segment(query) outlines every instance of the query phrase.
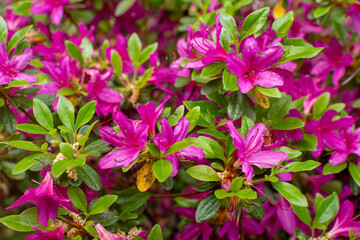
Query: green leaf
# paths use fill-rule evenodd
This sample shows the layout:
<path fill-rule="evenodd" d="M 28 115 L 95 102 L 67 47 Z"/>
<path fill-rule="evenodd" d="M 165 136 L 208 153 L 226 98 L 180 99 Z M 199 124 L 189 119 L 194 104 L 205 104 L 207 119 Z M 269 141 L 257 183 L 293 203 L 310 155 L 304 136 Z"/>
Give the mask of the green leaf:
<path fill-rule="evenodd" d="M 32 25 L 25 27 L 14 33 L 14 34 L 9 41 L 7 50 L 9 54 L 11 50 L 16 47 L 16 46 L 25 36 L 30 30 L 32 27 Z"/>
<path fill-rule="evenodd" d="M 237 91 L 239 90 L 238 83 L 238 77 L 235 75 L 230 73 L 230 71 L 226 68 L 223 72 L 222 81 L 223 79 L 223 86 L 224 90 L 229 91 Z"/>
<path fill-rule="evenodd" d="M 233 93 L 230 99 L 229 106 L 228 104 L 227 111 L 229 116 L 231 120 L 236 120 L 243 116 L 247 116 L 248 117 L 254 121 L 256 117 L 256 115 L 254 105 L 247 95 L 242 94 L 240 91 Z"/>
<path fill-rule="evenodd" d="M 114 74 L 118 77 L 120 77 L 122 73 L 123 67 L 123 62 L 121 57 L 117 51 L 113 49 L 111 51 L 111 63 L 114 69 Z"/>
<path fill-rule="evenodd" d="M 70 101 L 64 97 L 60 95 L 57 107 L 58 116 L 62 122 L 68 129 L 73 130 L 74 126 L 74 107 Z"/>
<path fill-rule="evenodd" d="M 57 92 L 56 96 L 70 96 L 75 94 L 75 91 L 73 89 L 69 88 L 62 88 Z"/>
<path fill-rule="evenodd" d="M 150 233 L 147 238 L 147 240 L 162 240 L 163 238 L 161 228 L 159 224 L 156 224 L 152 229 Z"/>
<path fill-rule="evenodd" d="M 86 164 L 81 167 L 77 168 L 78 175 L 79 174 L 81 174 L 85 184 L 92 189 L 98 191 L 101 189 L 102 185 L 101 186 L 101 181 L 98 174 L 97 173 L 93 168 Z"/>
<path fill-rule="evenodd" d="M 280 120 L 284 118 L 285 115 L 289 112 L 291 104 L 291 98 L 289 95 L 285 95 L 285 96 L 279 99 L 273 104 L 269 110 L 268 115 L 268 119 L 271 120 L 272 120 L 272 124 L 274 124 Z"/>
<path fill-rule="evenodd" d="M 329 12 L 332 6 L 331 5 L 331 4 L 327 5 L 326 5 L 318 7 L 314 9 L 313 14 L 314 18 L 318 18 L 324 15 Z"/>
<path fill-rule="evenodd" d="M 226 161 L 226 159 L 225 157 L 222 149 L 218 142 L 213 139 L 208 137 L 200 136 L 198 139 L 203 142 L 205 142 L 210 146 L 211 150 L 212 154 L 213 152 L 213 157 L 211 158 L 216 158 L 220 159 L 224 161 Z"/>
<path fill-rule="evenodd" d="M 310 227 L 312 222 L 310 214 L 308 209 L 306 208 L 308 207 L 299 207 L 295 205 L 292 205 L 292 207 L 295 213 L 300 220 Z"/>
<path fill-rule="evenodd" d="M 84 37 L 82 40 L 80 47 L 83 49 L 82 54 L 82 58 L 85 59 L 91 59 L 93 51 L 93 47 L 91 42 L 90 41 L 87 37 Z"/>
<path fill-rule="evenodd" d="M 272 29 L 275 30 L 277 36 L 282 36 L 286 34 L 289 30 L 294 20 L 294 16 L 293 11 L 289 11 L 289 12 L 279 18 L 277 18 L 274 22 L 272 26 Z"/>
<path fill-rule="evenodd" d="M 191 167 L 185 171 L 187 173 L 194 178 L 198 180 L 205 181 L 220 181 L 220 179 L 218 175 L 214 169 L 208 166 L 204 165 L 199 165 Z"/>
<path fill-rule="evenodd" d="M 360 186 L 360 169 L 357 165 L 353 163 L 349 163 L 349 170 L 350 174 L 357 185 Z"/>
<path fill-rule="evenodd" d="M 20 124 L 16 126 L 17 129 L 21 131 L 33 134 L 48 134 L 48 131 L 43 128 L 40 126 L 33 124 Z"/>
<path fill-rule="evenodd" d="M 280 147 L 273 150 L 277 151 L 281 151 L 287 154 L 290 157 L 287 159 L 293 159 L 298 157 L 301 156 L 302 152 L 301 151 L 292 149 L 288 147 Z"/>
<path fill-rule="evenodd" d="M 70 159 L 74 159 L 74 150 L 70 145 L 69 143 L 61 142 L 60 145 L 60 151 L 66 158 Z"/>
<path fill-rule="evenodd" d="M 316 151 L 317 141 L 317 137 L 310 134 L 306 134 L 305 132 L 304 137 L 305 138 L 298 141 L 294 144 L 291 146 L 300 150 L 301 151 Z"/>
<path fill-rule="evenodd" d="M 37 121 L 41 126 L 50 131 L 50 130 L 54 128 L 53 120 L 52 115 L 50 110 L 45 103 L 38 99 L 34 98 L 33 103 L 33 110 L 34 116 Z"/>
<path fill-rule="evenodd" d="M 136 1 L 137 0 L 122 0 L 122 1 L 118 3 L 115 9 L 114 15 L 117 17 L 118 17 L 122 15 L 130 9 Z"/>
<path fill-rule="evenodd" d="M 166 155 L 169 155 L 182 150 L 192 145 L 192 142 L 186 139 L 182 140 L 184 141 L 177 142 L 172 145 L 168 150 L 166 153 Z"/>
<path fill-rule="evenodd" d="M 328 163 L 324 165 L 323 172 L 324 175 L 333 174 L 339 173 L 340 172 L 344 170 L 347 166 L 348 165 L 347 162 L 344 162 L 338 165 L 334 166 Z"/>
<path fill-rule="evenodd" d="M 10 134 L 14 134 L 16 130 L 17 121 L 15 116 L 13 112 L 10 109 L 8 105 L 3 106 L 5 107 L 0 108 L 0 121 L 3 125 L 4 128 L 6 132 Z"/>
<path fill-rule="evenodd" d="M 314 169 L 321 165 L 321 163 L 313 160 L 307 160 L 309 161 L 301 162 L 292 162 L 279 170 L 277 173 L 277 174 L 287 172 L 294 172 L 309 171 Z"/>
<path fill-rule="evenodd" d="M 158 47 L 158 43 L 156 42 L 154 43 L 153 43 L 144 48 L 144 49 L 141 53 L 140 55 L 139 62 L 140 65 L 147 61 L 148 60 L 149 60 L 150 55 L 154 53 Z"/>
<path fill-rule="evenodd" d="M 89 214 L 89 215 L 93 215 L 101 213 L 105 211 L 115 202 L 118 197 L 115 195 L 105 195 L 107 196 L 100 197 L 94 204 L 91 208 Z"/>
<path fill-rule="evenodd" d="M 73 59 L 77 61 L 82 65 L 84 65 L 84 60 L 81 51 L 75 44 L 70 41 L 66 40 L 65 43 L 66 49 L 69 54 L 71 57 Z"/>
<path fill-rule="evenodd" d="M 271 126 L 272 129 L 283 130 L 292 130 L 304 127 L 305 124 L 304 123 L 301 119 L 294 117 L 288 117 L 286 118 L 281 120 L 277 122 Z"/>
<path fill-rule="evenodd" d="M 196 214 L 195 215 L 196 221 L 200 223 L 208 220 L 212 218 L 217 212 L 220 206 L 222 201 L 215 197 L 214 193 L 211 193 L 205 197 L 199 204 L 196 210 Z"/>
<path fill-rule="evenodd" d="M 31 221 L 26 221 L 26 219 L 24 219 L 19 215 L 11 215 L 7 216 L 0 218 L 0 222 L 10 229 L 21 232 L 30 232 L 35 231 L 33 228 L 34 226 L 38 224 Z"/>
<path fill-rule="evenodd" d="M 328 105 L 330 100 L 330 94 L 329 92 L 325 92 L 319 96 L 314 104 L 313 109 L 313 115 L 315 119 L 319 119 L 323 114 L 327 108 Z"/>
<path fill-rule="evenodd" d="M 177 125 L 179 120 L 183 117 L 185 108 L 184 105 L 180 105 L 175 111 L 174 114 L 171 115 L 167 120 L 170 125 L 170 126 L 174 127 L 173 126 Z"/>
<path fill-rule="evenodd" d="M 246 136 L 248 132 L 255 124 L 249 117 L 245 116 L 243 116 L 242 119 L 241 127 L 240 131 L 242 135 L 242 136 Z"/>
<path fill-rule="evenodd" d="M 265 24 L 267 20 L 269 13 L 270 9 L 271 8 L 267 7 L 255 11 L 248 15 L 245 19 L 241 27 L 240 34 L 240 41 L 241 41 L 248 36 L 249 36 L 259 31 Z"/>
<path fill-rule="evenodd" d="M 200 115 L 200 107 L 198 106 L 193 108 L 185 115 L 185 119 L 186 117 L 190 122 L 188 132 L 189 133 L 194 129 L 199 119 Z"/>
<path fill-rule="evenodd" d="M 278 65 L 282 64 L 286 62 L 291 61 L 298 59 L 305 58 L 312 58 L 316 56 L 321 52 L 323 48 L 321 47 L 305 47 L 295 46 L 291 46 L 287 54 L 282 61 L 277 64 Z"/>
<path fill-rule="evenodd" d="M 76 131 L 82 126 L 89 122 L 92 118 L 95 112 L 96 106 L 96 101 L 91 101 L 84 105 L 79 111 L 77 115 L 75 125 L 75 129 Z"/>
<path fill-rule="evenodd" d="M 142 45 L 141 41 L 139 37 L 136 33 L 133 33 L 130 37 L 128 41 L 128 45 L 127 47 L 130 59 L 131 59 L 133 63 L 136 62 L 138 62 L 141 54 Z"/>
<path fill-rule="evenodd" d="M 277 191 L 284 197 L 292 204 L 296 206 L 303 207 L 307 207 L 308 205 L 306 198 L 300 191 L 300 190 L 293 185 L 289 183 L 285 182 L 277 181 L 279 182 L 273 183 L 273 184 Z"/>
<path fill-rule="evenodd" d="M 235 193 L 231 192 L 228 192 L 222 189 L 216 189 L 214 193 L 216 197 L 217 198 L 221 200 L 225 198 L 230 198 L 235 196 Z"/>
<path fill-rule="evenodd" d="M 222 29 L 226 29 L 227 33 L 229 33 L 231 42 L 232 41 L 237 41 L 238 39 L 238 29 L 236 23 L 236 22 L 233 16 L 226 14 L 222 13 L 220 16 L 220 22 L 222 26 Z"/>
<path fill-rule="evenodd" d="M 146 84 L 148 80 L 151 76 L 154 69 L 154 67 L 151 67 L 147 69 L 141 77 L 139 82 L 138 80 L 136 83 L 136 88 L 140 89 L 144 87 Z"/>
<path fill-rule="evenodd" d="M 234 179 L 231 183 L 230 191 L 232 192 L 236 192 L 240 191 L 241 187 L 242 189 L 244 179 L 242 177 L 238 177 Z"/>
<path fill-rule="evenodd" d="M 173 168 L 172 170 L 172 166 L 170 162 L 166 160 L 161 160 L 157 161 L 153 164 L 152 169 L 155 176 L 159 181 L 159 182 L 163 182 L 171 175 Z"/>
<path fill-rule="evenodd" d="M 257 192 L 254 191 L 248 188 L 249 189 L 243 189 L 235 193 L 235 196 L 239 197 L 237 198 L 246 199 L 256 199 L 257 197 Z"/>
<path fill-rule="evenodd" d="M 251 200 L 251 201 L 252 204 L 248 204 L 247 201 L 242 201 L 245 212 L 246 211 L 252 215 L 254 217 L 258 219 L 263 219 L 265 214 L 264 207 L 261 201 L 260 201 L 259 198 Z"/>
<path fill-rule="evenodd" d="M 278 88 L 277 87 L 269 88 L 264 88 L 259 86 L 255 86 L 255 87 L 261 94 L 271 97 L 280 98 L 281 96 L 281 94 Z"/>
<path fill-rule="evenodd" d="M 67 187 L 67 191 L 69 198 L 74 206 L 84 213 L 87 213 L 87 201 L 85 196 L 83 192 L 80 188 L 72 186 Z"/>
<path fill-rule="evenodd" d="M 314 226 L 327 222 L 333 218 L 334 217 L 335 217 L 339 209 L 339 200 L 336 192 L 333 192 L 331 195 L 324 199 L 320 202 L 316 204 L 316 212 L 314 222 Z"/>
<path fill-rule="evenodd" d="M 24 158 L 19 162 L 16 165 L 12 171 L 12 174 L 16 175 L 17 174 L 21 173 L 27 170 L 37 162 L 37 160 L 35 160 L 44 154 L 42 153 L 37 153 L 29 155 Z"/>
<path fill-rule="evenodd" d="M 34 144 L 34 143 L 26 141 L 11 141 L 9 142 L 1 142 L 1 144 L 5 144 L 16 148 L 31 151 L 42 151 L 41 148 Z"/>
<path fill-rule="evenodd" d="M 220 74 L 225 66 L 225 63 L 221 62 L 214 62 L 209 65 L 204 67 L 202 71 L 200 76 L 204 78 L 208 78 L 216 76 Z"/>
<path fill-rule="evenodd" d="M 194 101 L 196 102 L 189 101 L 185 101 L 183 102 L 189 111 L 190 110 L 198 106 L 200 107 L 200 117 L 198 121 L 197 125 L 205 127 L 209 127 L 211 126 L 211 122 L 213 117 L 224 117 L 224 114 L 220 113 L 220 107 L 215 104 L 215 103 L 203 100 L 204 101 Z"/>
<path fill-rule="evenodd" d="M 0 41 L 2 41 L 5 45 L 6 47 L 7 40 L 8 30 L 7 25 L 4 19 L 0 16 Z"/>

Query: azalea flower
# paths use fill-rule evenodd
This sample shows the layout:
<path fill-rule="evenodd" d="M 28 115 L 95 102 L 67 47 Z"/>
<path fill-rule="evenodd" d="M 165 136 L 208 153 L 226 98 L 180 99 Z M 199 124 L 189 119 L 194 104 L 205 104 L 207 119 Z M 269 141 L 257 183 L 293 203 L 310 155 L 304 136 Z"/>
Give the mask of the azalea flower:
<path fill-rule="evenodd" d="M 335 148 L 329 160 L 329 164 L 336 166 L 346 161 L 348 155 L 353 154 L 351 153 L 358 155 L 359 158 L 360 154 L 360 128 L 358 128 L 354 131 L 353 132 L 351 128 L 348 128 L 341 131 L 340 132 L 340 138 L 344 140 L 344 145 L 335 146 Z"/>
<path fill-rule="evenodd" d="M 63 237 L 65 231 L 67 227 L 66 224 L 62 224 L 54 230 L 52 231 L 43 232 L 36 228 L 37 227 L 33 228 L 38 232 L 28 236 L 25 240 L 33 240 L 46 239 L 57 240 L 61 240 L 65 239 Z"/>
<path fill-rule="evenodd" d="M 173 130 L 168 122 L 166 118 L 162 118 L 160 122 L 162 129 L 162 134 L 163 135 L 159 134 L 154 137 L 154 142 L 158 147 L 161 152 L 166 153 L 167 151 L 174 143 L 182 141 L 184 139 L 188 132 L 190 121 L 183 116 Z M 199 164 L 204 158 L 204 153 L 201 149 L 194 146 L 190 146 L 175 153 L 165 156 L 165 160 L 168 160 L 172 165 L 172 172 L 170 176 L 171 177 L 177 176 L 179 165 L 179 160 L 183 159 L 186 160 L 195 160 Z"/>
<path fill-rule="evenodd" d="M 37 78 L 35 76 L 21 72 L 29 63 L 33 56 L 33 52 L 30 48 L 26 48 L 21 54 L 13 56 L 9 59 L 9 56 L 5 47 L 4 43 L 0 41 L 0 85 L 5 85 L 9 83 L 15 79 L 21 79 L 27 81 L 31 83 L 37 82 Z"/>
<path fill-rule="evenodd" d="M 349 200 L 345 200 L 342 204 L 339 211 L 332 228 L 328 233 L 327 231 L 326 235 L 330 238 L 341 237 L 349 237 L 349 232 L 352 228 L 353 229 L 355 233 L 355 235 L 360 234 L 360 222 L 355 221 L 356 217 L 352 218 L 354 211 L 354 206 Z"/>
<path fill-rule="evenodd" d="M 354 29 L 359 36 L 360 36 L 360 5 L 356 3 L 354 3 L 350 4 L 348 15 L 349 14 L 351 16 L 352 20 L 352 24 Z"/>
<path fill-rule="evenodd" d="M 228 120 L 226 123 L 230 131 L 230 136 L 234 139 L 233 143 L 237 149 L 238 158 L 233 166 L 238 167 L 242 166 L 242 171 L 245 175 L 248 181 L 252 181 L 252 176 L 254 171 L 251 165 L 255 165 L 262 168 L 270 168 L 274 165 L 278 165 L 279 161 L 287 159 L 288 155 L 282 152 L 268 151 L 261 151 L 260 149 L 263 145 L 265 143 L 264 136 L 266 132 L 266 126 L 262 123 L 258 123 L 253 126 L 248 132 L 245 139 L 241 135 L 235 127 L 232 120 Z"/>
<path fill-rule="evenodd" d="M 30 9 L 30 13 L 35 14 L 46 14 L 50 13 L 50 16 L 53 24 L 59 25 L 63 17 L 64 10 L 64 6 L 68 5 L 72 2 L 69 0 L 49 0 L 39 1 L 35 0 L 33 5 Z"/>
<path fill-rule="evenodd" d="M 49 219 L 51 219 L 55 222 L 59 207 L 67 209 L 72 211 L 77 212 L 72 206 L 72 204 L 70 200 L 64 197 L 61 187 L 55 186 L 51 175 L 48 171 L 42 183 L 36 188 L 25 191 L 24 195 L 19 198 L 16 202 L 6 209 L 12 209 L 26 202 L 28 202 L 37 206 L 38 214 L 38 221 L 46 228 Z"/>
<path fill-rule="evenodd" d="M 311 74 L 314 74 L 318 78 L 322 80 L 328 77 L 328 75 L 333 71 L 332 78 L 332 83 L 336 86 L 338 86 L 340 82 L 340 79 L 344 76 L 346 68 L 352 65 L 353 59 L 349 53 L 343 54 L 344 47 L 340 45 L 337 39 L 334 36 L 331 40 L 331 45 L 321 42 L 314 44 L 318 47 L 326 47 L 323 51 L 324 55 L 323 57 L 316 58 L 315 61 L 316 61 L 311 70 Z"/>
<path fill-rule="evenodd" d="M 283 55 L 283 49 L 279 46 L 275 46 L 267 48 L 263 51 L 261 51 L 261 46 L 256 39 L 252 35 L 244 40 L 242 51 L 242 56 L 243 60 L 238 57 L 234 52 L 227 55 L 226 63 L 231 73 L 238 76 L 238 85 L 241 92 L 245 94 L 249 92 L 256 85 L 266 88 L 270 88 L 283 85 L 284 82 L 281 76 L 277 73 L 269 69 L 273 66 L 280 61 Z"/>
<path fill-rule="evenodd" d="M 88 90 L 90 100 L 96 100 L 97 104 L 96 107 L 96 111 L 99 116 L 102 115 L 115 114 L 120 105 L 122 98 L 121 94 L 115 90 L 106 86 L 109 80 L 113 74 L 113 68 L 109 68 L 104 74 L 100 74 L 100 72 L 96 70 L 92 69 L 87 70 L 87 72 L 90 76 L 90 80 L 87 85 L 87 92 Z"/>
<path fill-rule="evenodd" d="M 119 111 L 114 118 L 120 128 L 121 132 L 115 132 L 112 127 L 106 126 L 102 127 L 99 132 L 102 139 L 106 142 L 119 148 L 113 150 L 101 159 L 99 164 L 100 168 L 105 169 L 112 168 L 120 166 L 125 167 L 129 167 L 139 156 L 142 150 L 146 149 L 146 145 L 147 141 L 149 124 L 139 121 L 130 121 L 123 113 Z"/>
<path fill-rule="evenodd" d="M 206 66 L 216 61 L 223 62 L 227 61 L 226 60 L 227 52 L 222 46 L 220 43 L 220 36 L 222 28 L 222 26 L 220 22 L 220 14 L 216 14 L 218 15 L 215 17 L 216 29 L 216 42 L 213 41 L 203 37 L 195 37 L 191 40 L 191 44 L 194 49 L 200 54 L 204 56 L 198 61 L 192 62 L 188 62 L 185 67 L 186 68 L 198 68 Z"/>
<path fill-rule="evenodd" d="M 95 225 L 95 228 L 99 235 L 99 238 L 105 240 L 122 240 L 118 235 L 111 233 L 104 228 L 104 227 L 99 223 Z"/>
<path fill-rule="evenodd" d="M 155 108 L 155 106 L 153 102 L 147 102 L 149 103 L 139 105 L 136 109 L 138 112 L 142 120 L 149 125 L 149 133 L 152 137 L 155 136 L 155 131 L 156 123 L 162 112 L 163 111 L 164 105 L 170 98 L 170 96 L 166 96 L 163 100 L 161 104 Z"/>
<path fill-rule="evenodd" d="M 340 149 L 338 148 L 345 149 L 345 144 L 342 138 L 334 131 L 344 128 L 351 127 L 355 122 L 353 118 L 349 116 L 346 116 L 337 120 L 333 121 L 331 120 L 337 115 L 337 111 L 331 109 L 324 113 L 320 120 L 313 120 L 305 124 L 305 130 L 316 136 L 318 140 L 317 150 L 312 152 L 314 157 L 319 157 L 323 150 L 324 146 L 328 147 L 332 149 Z"/>

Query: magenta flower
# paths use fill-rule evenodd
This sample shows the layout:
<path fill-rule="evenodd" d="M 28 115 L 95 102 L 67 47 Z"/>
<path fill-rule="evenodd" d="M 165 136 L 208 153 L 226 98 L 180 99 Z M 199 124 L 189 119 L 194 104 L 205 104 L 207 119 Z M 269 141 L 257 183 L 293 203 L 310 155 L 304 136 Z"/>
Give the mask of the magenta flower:
<path fill-rule="evenodd" d="M 66 52 L 65 42 L 64 44 L 65 38 L 64 33 L 60 31 L 55 31 L 51 36 L 51 41 L 52 45 L 51 47 L 44 44 L 39 44 L 34 47 L 34 52 L 44 57 L 48 61 L 53 61 L 55 62 L 58 57 L 63 56 Z"/>
<path fill-rule="evenodd" d="M 142 120 L 149 125 L 149 132 L 150 136 L 154 137 L 155 135 L 155 131 L 156 123 L 162 112 L 164 107 L 164 105 L 170 98 L 170 96 L 166 96 L 163 100 L 161 104 L 155 108 L 155 106 L 153 102 L 147 102 L 149 103 L 139 105 L 136 109 L 138 112 Z"/>
<path fill-rule="evenodd" d="M 60 187 L 55 186 L 51 175 L 48 171 L 42 183 L 36 188 L 31 189 L 26 191 L 23 196 L 19 198 L 16 202 L 6 209 L 12 209 L 26 202 L 28 202 L 37 206 L 38 214 L 38 220 L 45 228 L 50 218 L 55 222 L 58 211 L 58 206 L 72 211 L 77 212 L 72 206 L 71 200 L 65 198 Z"/>
<path fill-rule="evenodd" d="M 147 141 L 149 124 L 139 121 L 132 121 L 127 118 L 122 112 L 117 112 L 115 119 L 116 123 L 119 125 L 121 132 L 115 132 L 112 127 L 106 126 L 102 127 L 99 132 L 102 139 L 106 142 L 119 148 L 113 150 L 101 159 L 99 165 L 103 169 L 112 168 L 120 166 L 125 167 L 129 167 L 138 157 L 142 150 L 146 149 L 146 145 Z"/>
<path fill-rule="evenodd" d="M 342 138 L 334 131 L 344 128 L 350 127 L 354 124 L 354 120 L 351 116 L 346 116 L 337 120 L 333 121 L 332 120 L 338 113 L 334 110 L 327 110 L 318 122 L 316 119 L 309 122 L 305 124 L 305 130 L 316 136 L 318 140 L 317 151 L 312 152 L 314 157 L 319 157 L 323 150 L 324 146 L 328 147 L 332 149 L 340 149 L 338 148 L 345 149 L 345 144 Z"/>
<path fill-rule="evenodd" d="M 274 165 L 278 165 L 279 161 L 287 159 L 288 155 L 282 152 L 268 151 L 260 151 L 260 149 L 263 145 L 265 143 L 264 136 L 266 132 L 266 126 L 262 123 L 258 123 L 253 126 L 248 132 L 245 139 L 241 135 L 235 127 L 232 120 L 228 120 L 226 123 L 230 131 L 230 136 L 234 139 L 233 144 L 237 147 L 238 160 L 233 164 L 237 167 L 242 167 L 242 171 L 245 175 L 248 181 L 252 181 L 252 176 L 254 171 L 251 165 L 255 165 L 262 168 L 270 168 Z"/>
<path fill-rule="evenodd" d="M 68 5 L 72 2 L 69 0 L 49 0 L 39 1 L 35 0 L 33 5 L 30 9 L 30 13 L 35 14 L 46 14 L 50 13 L 51 20 L 54 24 L 59 25 L 63 17 L 64 10 L 64 6 Z"/>
<path fill-rule="evenodd" d="M 102 115 L 115 114 L 120 105 L 122 98 L 121 94 L 115 90 L 106 86 L 109 80 L 113 74 L 113 68 L 109 68 L 104 74 L 100 74 L 100 72 L 94 69 L 90 69 L 86 71 L 90 76 L 90 80 L 87 85 L 87 90 L 89 94 L 90 99 L 97 101 L 96 111 L 99 116 Z"/>
<path fill-rule="evenodd" d="M 166 118 L 162 118 L 160 122 L 162 127 L 162 134 L 163 135 L 159 134 L 154 137 L 154 142 L 158 147 L 161 152 L 166 153 L 167 151 L 174 143 L 182 141 L 184 139 L 188 132 L 190 121 L 186 118 L 182 117 L 177 124 L 173 130 L 168 122 Z M 172 154 L 165 156 L 165 160 L 168 160 L 172 165 L 172 172 L 170 176 L 173 177 L 177 175 L 179 166 L 179 160 L 195 160 L 199 165 L 199 161 L 204 160 L 204 153 L 201 149 L 194 146 L 191 146 Z"/>
<path fill-rule="evenodd" d="M 108 240 L 121 240 L 123 239 L 118 236 L 118 235 L 111 233 L 104 228 L 100 223 L 99 223 L 95 225 L 95 228 L 99 235 L 100 240 L 101 239 Z"/>
<path fill-rule="evenodd" d="M 10 60 L 4 43 L 0 41 L 0 85 L 5 85 L 9 83 L 15 79 L 21 79 L 27 81 L 31 83 L 37 82 L 37 78 L 35 76 L 21 72 L 29 63 L 32 58 L 33 54 L 32 50 L 30 48 L 26 48 L 20 55 L 12 56 Z"/>
<path fill-rule="evenodd" d="M 192 208 L 174 207 L 174 212 L 182 215 L 192 220 L 192 222 L 185 226 L 182 230 L 180 234 L 180 239 L 200 239 L 201 234 L 202 236 L 202 240 L 210 240 L 210 236 L 212 235 L 213 229 L 208 222 L 197 223 L 195 217 L 195 210 L 196 209 Z"/>
<path fill-rule="evenodd" d="M 351 128 L 348 128 L 340 132 L 340 138 L 344 140 L 344 144 L 343 145 L 335 146 L 335 148 L 329 160 L 330 164 L 335 166 L 340 164 L 346 161 L 348 155 L 352 154 L 352 153 L 357 155 L 360 156 L 360 128 L 358 128 L 354 131 L 353 132 Z"/>
<path fill-rule="evenodd" d="M 220 36 L 222 28 L 222 26 L 220 22 L 220 14 L 216 14 L 218 15 L 215 17 L 216 27 L 216 42 L 210 40 L 203 37 L 194 37 L 191 42 L 192 47 L 200 54 L 204 56 L 199 61 L 191 62 L 187 63 L 185 67 L 186 68 L 197 68 L 206 66 L 216 61 L 225 62 L 228 53 L 227 52 L 222 46 L 220 43 Z"/>
<path fill-rule="evenodd" d="M 318 78 L 322 80 L 328 77 L 328 76 L 333 71 L 332 78 L 332 83 L 336 86 L 338 86 L 341 78 L 344 76 L 346 68 L 352 65 L 353 59 L 349 53 L 343 54 L 344 47 L 340 45 L 337 39 L 334 36 L 331 40 L 331 46 L 322 42 L 315 44 L 319 47 L 326 47 L 323 51 L 325 56 L 321 57 L 315 59 L 315 63 L 311 70 L 311 74 L 314 74 Z"/>
<path fill-rule="evenodd" d="M 283 55 L 283 49 L 279 46 L 273 46 L 262 50 L 258 40 L 251 36 L 244 40 L 242 51 L 242 56 L 243 60 L 238 57 L 236 53 L 232 53 L 228 54 L 227 58 L 226 63 L 231 73 L 238 76 L 238 85 L 241 92 L 245 94 L 249 92 L 255 85 L 258 85 L 265 88 L 270 88 L 283 85 L 284 82 L 281 76 L 277 73 L 273 71 L 269 70 L 273 66 L 280 61 Z"/>
<path fill-rule="evenodd" d="M 354 29 L 359 36 L 360 36 L 360 5 L 358 4 L 350 4 L 348 15 L 349 13 L 352 19 L 352 24 Z"/>
<path fill-rule="evenodd" d="M 349 200 L 345 200 L 342 204 L 339 211 L 334 224 L 331 230 L 326 234 L 329 238 L 342 237 L 349 237 L 349 232 L 352 228 L 353 229 L 355 233 L 355 235 L 360 234 L 360 222 L 355 221 L 356 217 L 352 218 L 354 211 L 354 206 Z"/>
<path fill-rule="evenodd" d="M 59 227 L 52 231 L 43 232 L 37 229 L 36 226 L 34 229 L 38 232 L 28 236 L 25 240 L 37 240 L 42 239 L 57 240 L 61 240 L 65 239 L 63 237 L 65 231 L 67 227 L 66 224 L 61 224 Z"/>

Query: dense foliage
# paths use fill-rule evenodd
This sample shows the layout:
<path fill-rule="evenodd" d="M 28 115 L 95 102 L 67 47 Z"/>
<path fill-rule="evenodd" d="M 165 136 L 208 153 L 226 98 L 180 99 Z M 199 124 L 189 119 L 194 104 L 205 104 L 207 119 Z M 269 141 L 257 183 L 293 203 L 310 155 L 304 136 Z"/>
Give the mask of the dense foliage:
<path fill-rule="evenodd" d="M 156 0 L 5 0 L 0 3 L 0 203 L 1 239 L 100 239 L 104 240 L 217 239 L 360 239 L 360 127 L 360 2 L 356 0 L 327 1 L 261 0 Z"/>

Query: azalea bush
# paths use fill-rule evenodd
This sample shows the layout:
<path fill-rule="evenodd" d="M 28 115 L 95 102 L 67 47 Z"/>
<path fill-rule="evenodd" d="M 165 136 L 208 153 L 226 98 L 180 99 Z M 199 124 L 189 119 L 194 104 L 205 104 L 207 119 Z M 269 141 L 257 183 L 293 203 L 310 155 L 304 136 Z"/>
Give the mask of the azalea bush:
<path fill-rule="evenodd" d="M 144 1 L 138 0 L 5 0 L 0 3 L 0 205 L 1 238 L 10 239 L 99 239 L 103 240 L 220 239 L 238 240 L 249 239 L 360 239 L 360 2 L 355 0 L 325 1 L 195 0 Z"/>

